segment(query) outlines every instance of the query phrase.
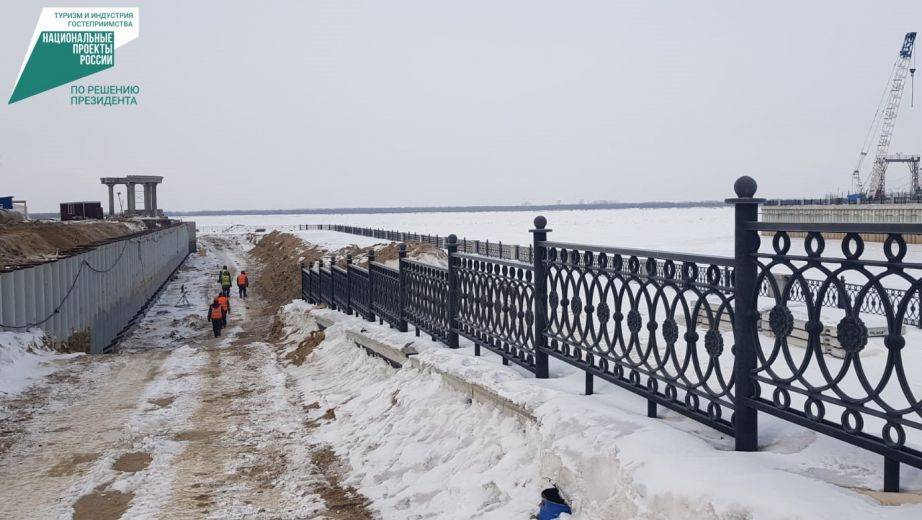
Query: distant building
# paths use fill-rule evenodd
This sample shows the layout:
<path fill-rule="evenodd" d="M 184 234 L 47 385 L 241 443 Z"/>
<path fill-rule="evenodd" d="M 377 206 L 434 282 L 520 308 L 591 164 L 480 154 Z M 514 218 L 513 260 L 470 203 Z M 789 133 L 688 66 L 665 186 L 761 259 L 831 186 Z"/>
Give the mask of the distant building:
<path fill-rule="evenodd" d="M 60 204 L 60 218 L 62 221 L 103 219 L 104 217 L 101 202 L 95 201 L 84 201 L 82 202 L 69 202 Z"/>
<path fill-rule="evenodd" d="M 5 210 L 18 212 L 24 219 L 28 219 L 28 210 L 26 200 L 17 200 L 12 196 L 4 196 L 0 198 L 0 210 Z"/>

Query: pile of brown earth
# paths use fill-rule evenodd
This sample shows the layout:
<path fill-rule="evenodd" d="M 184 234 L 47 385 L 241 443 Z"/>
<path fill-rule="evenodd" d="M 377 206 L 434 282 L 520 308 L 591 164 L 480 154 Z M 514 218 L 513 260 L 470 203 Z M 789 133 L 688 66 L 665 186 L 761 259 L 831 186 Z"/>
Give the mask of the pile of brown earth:
<path fill-rule="evenodd" d="M 347 254 L 352 256 L 356 264 L 365 267 L 368 263 L 367 257 L 369 252 L 375 250 L 375 262 L 390 264 L 395 264 L 399 256 L 399 243 L 388 243 L 390 244 L 365 247 L 351 246 L 344 248 L 337 252 L 337 264 L 341 266 L 345 266 L 345 258 Z M 447 265 L 447 254 L 441 249 L 431 244 L 417 243 L 409 243 L 407 246 L 407 258 L 414 259 L 426 256 L 435 259 L 443 260 Z"/>
<path fill-rule="evenodd" d="M 20 265 L 55 259 L 60 257 L 68 250 L 131 234 L 142 230 L 141 225 L 130 223 L 94 221 L 64 222 L 25 222 L 7 221 L 0 224 L 0 267 Z"/>
<path fill-rule="evenodd" d="M 312 244 L 309 244 L 292 234 L 273 231 L 261 237 L 250 252 L 261 264 L 260 275 L 254 278 L 253 287 L 273 308 L 278 307 L 300 297 L 300 271 L 298 267 L 300 263 L 310 265 L 322 259 L 328 266 L 330 256 L 335 256 L 337 264 L 344 267 L 347 255 L 351 254 L 356 265 L 367 266 L 367 257 L 369 252 L 375 250 L 376 261 L 392 265 L 396 264 L 399 252 L 399 244 L 395 243 L 365 247 L 349 246 L 332 253 Z M 447 254 L 435 245 L 416 243 L 408 245 L 407 258 L 427 259 L 431 262 L 447 262 Z"/>
<path fill-rule="evenodd" d="M 299 262 L 313 262 L 319 260 L 325 252 L 317 246 L 307 244 L 297 237 L 291 234 L 274 231 L 263 236 L 250 252 L 261 263 L 260 275 L 253 280 L 254 290 L 274 308 L 286 304 L 292 300 L 300 297 L 300 272 L 298 268 Z"/>

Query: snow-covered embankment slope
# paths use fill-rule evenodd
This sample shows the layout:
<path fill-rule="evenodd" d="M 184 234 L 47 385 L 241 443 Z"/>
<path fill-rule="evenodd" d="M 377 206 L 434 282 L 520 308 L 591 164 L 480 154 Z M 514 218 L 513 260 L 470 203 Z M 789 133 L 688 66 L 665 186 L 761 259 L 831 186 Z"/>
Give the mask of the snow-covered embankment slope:
<path fill-rule="evenodd" d="M 766 423 L 766 438 L 772 443 L 756 453 L 733 453 L 731 440 L 667 412 L 662 419 L 647 419 L 643 400 L 615 387 L 600 389 L 602 394 L 589 397 L 580 394 L 582 372 L 560 372 L 541 382 L 519 368 L 501 366 L 493 356 L 473 357 L 471 348 L 452 350 L 409 333 L 401 333 L 326 309 L 316 309 L 303 302 L 292 302 L 281 311 L 289 348 L 293 348 L 322 322 L 328 325 L 326 337 L 301 366 L 290 367 L 308 403 L 319 401 L 318 413 L 333 408 L 336 419 L 317 428 L 314 441 L 330 443 L 341 458 L 349 462 L 347 482 L 369 498 L 384 518 L 526 518 L 534 511 L 540 489 L 556 483 L 574 507 L 574 519 L 667 518 L 888 518 L 922 518 L 922 504 L 913 504 L 915 493 L 903 493 L 905 506 L 886 506 L 841 482 L 841 476 L 873 482 L 878 476 L 867 472 L 877 462 L 833 440 L 802 431 L 773 440 L 778 424 Z M 409 343 L 419 352 L 400 370 L 364 353 L 347 334 L 359 334 L 400 350 Z M 527 412 L 516 415 L 459 391 L 454 378 Z"/>

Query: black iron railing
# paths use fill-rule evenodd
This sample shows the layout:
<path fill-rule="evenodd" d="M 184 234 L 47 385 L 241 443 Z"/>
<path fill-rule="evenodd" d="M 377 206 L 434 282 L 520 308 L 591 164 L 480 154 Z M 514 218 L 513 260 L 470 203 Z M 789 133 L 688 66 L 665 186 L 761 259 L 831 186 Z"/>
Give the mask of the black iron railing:
<path fill-rule="evenodd" d="M 504 260 L 463 253 L 452 256 L 457 270 L 459 308 L 457 315 L 458 333 L 472 341 L 479 356 L 481 347 L 486 348 L 500 355 L 505 363 L 513 362 L 534 371 L 535 367 L 534 322 L 534 299 L 533 266 L 512 260 Z"/>
<path fill-rule="evenodd" d="M 470 339 L 478 356 L 484 348 L 546 379 L 549 375 L 549 358 L 571 365 L 585 372 L 585 393 L 592 394 L 596 377 L 644 397 L 650 418 L 663 406 L 734 437 L 737 451 L 757 450 L 759 411 L 878 453 L 885 458 L 885 491 L 898 491 L 900 463 L 922 469 L 922 354 L 903 329 L 909 315 L 918 320 L 918 303 L 922 285 L 922 262 L 910 260 L 904 235 L 922 234 L 922 225 L 888 224 L 784 224 L 759 222 L 754 180 L 744 177 L 734 186 L 739 198 L 727 200 L 735 209 L 735 256 L 723 257 L 584 245 L 550 241 L 544 217 L 536 218 L 531 247 L 516 247 L 507 259 L 508 245 L 474 242 L 473 252 L 454 236 L 423 239 L 448 250 L 447 269 L 406 259 L 406 246 L 401 242 L 398 269 L 389 268 L 370 257 L 368 270 L 348 263 L 346 268 L 302 267 L 302 295 L 314 303 L 323 302 L 406 331 L 409 324 L 456 349 L 459 336 Z M 394 240 L 416 241 L 421 235 L 336 226 L 324 228 Z M 862 234 L 888 235 L 877 258 L 866 255 Z M 792 233 L 804 234 L 803 254 L 790 252 Z M 827 236 L 844 236 L 828 249 Z"/>
<path fill-rule="evenodd" d="M 353 265 L 350 256 L 347 261 L 347 273 L 350 282 L 349 305 L 357 314 L 369 320 L 373 320 L 374 315 L 372 310 L 369 274 L 368 269 Z"/>
<path fill-rule="evenodd" d="M 369 283 L 371 296 L 371 310 L 373 314 L 377 315 L 381 323 L 385 322 L 401 331 L 407 331 L 406 319 L 404 319 L 403 304 L 405 294 L 403 281 L 399 270 L 388 267 L 384 264 L 376 262 L 372 253 L 368 261 Z M 401 250 L 401 256 L 405 255 L 405 250 Z"/>
<path fill-rule="evenodd" d="M 300 225 L 300 230 L 328 230 L 376 238 L 396 242 L 429 244 L 443 249 L 447 248 L 447 239 L 438 235 L 432 235 L 330 224 Z M 460 239 L 458 245 L 459 252 L 502 259 L 510 259 L 528 263 L 533 263 L 533 246 L 522 246 L 486 240 L 474 240 Z M 889 288 L 882 293 L 873 292 L 861 301 L 863 312 L 884 316 L 886 307 L 885 300 L 889 301 L 891 306 L 905 296 L 906 290 Z M 718 267 L 716 274 L 713 270 L 698 269 L 695 280 L 701 286 L 720 285 L 729 287 L 733 285 L 733 265 L 727 265 Z M 903 323 L 922 328 L 922 298 L 918 295 L 903 317 Z M 839 307 L 839 293 L 826 293 L 822 305 L 829 307 Z M 853 299 L 861 288 L 859 284 L 847 283 L 843 280 L 844 289 Z M 664 270 L 664 263 L 657 259 L 657 273 L 662 277 L 670 277 Z M 760 296 L 770 296 L 770 288 L 768 283 L 764 282 L 760 286 Z M 796 288 L 791 297 L 792 301 L 803 301 L 803 294 Z M 822 282 L 819 280 L 806 280 L 815 287 Z M 678 281 L 681 273 L 673 272 L 672 279 Z"/>
<path fill-rule="evenodd" d="M 451 330 L 448 308 L 449 288 L 447 269 L 402 258 L 400 262 L 400 271 L 403 278 L 405 298 L 404 310 L 407 321 L 411 322 L 419 329 L 431 335 L 433 339 L 447 341 Z"/>
<path fill-rule="evenodd" d="M 311 224 L 309 225 L 300 225 L 298 230 L 327 230 L 374 238 L 394 242 L 428 244 L 443 249 L 447 248 L 447 237 L 436 235 L 405 232 L 334 224 Z M 532 262 L 532 253 L 531 246 L 523 246 L 487 240 L 468 240 L 463 238 L 458 241 L 458 251 L 462 252 L 505 259 L 511 259 L 523 262 Z"/>
<path fill-rule="evenodd" d="M 350 281 L 346 269 L 333 265 L 331 268 L 332 273 L 333 291 L 333 302 L 335 307 L 343 311 L 348 314 L 352 314 L 350 302 Z"/>
<path fill-rule="evenodd" d="M 885 488 L 896 490 L 900 461 L 922 468 L 922 448 L 906 444 L 909 437 L 922 435 L 922 389 L 918 385 L 922 364 L 914 355 L 919 345 L 908 344 L 902 325 L 908 312 L 916 312 L 922 280 L 922 263 L 907 258 L 906 234 L 922 234 L 922 225 L 814 224 L 776 224 L 750 221 L 743 225 L 745 232 L 767 233 L 773 240 L 752 251 L 757 264 L 757 282 L 767 281 L 773 301 L 766 326 L 773 336 L 751 335 L 755 356 L 753 376 L 755 391 L 750 402 L 754 408 L 885 455 Z M 864 302 L 873 297 L 879 304 L 877 329 L 883 329 L 882 347 L 869 347 L 870 328 Z M 805 348 L 791 339 L 797 318 L 788 306 L 791 301 L 803 302 L 806 312 L 804 327 L 807 337 Z M 882 245 L 884 260 L 868 258 L 861 233 L 879 233 L 889 236 Z M 822 342 L 832 328 L 841 355 L 823 355 Z M 803 233 L 804 254 L 791 254 L 790 232 Z M 897 298 L 889 287 L 897 284 L 910 287 Z M 838 311 L 831 311 L 823 304 L 833 295 Z M 843 284 L 842 277 L 865 280 L 860 284 Z M 833 233 L 844 238 L 826 239 Z"/>
<path fill-rule="evenodd" d="M 648 398 L 648 416 L 656 417 L 656 405 L 660 404 L 729 434 L 733 435 L 732 364 L 732 288 L 720 284 L 722 272 L 734 262 L 732 258 L 680 255 L 651 251 L 626 250 L 550 242 L 543 242 L 547 252 L 548 318 L 546 335 L 550 352 L 554 357 L 584 369 L 589 377 L 596 376 Z M 708 283 L 698 282 L 701 271 L 707 273 Z M 592 393 L 590 379 L 587 383 L 587 393 Z"/>

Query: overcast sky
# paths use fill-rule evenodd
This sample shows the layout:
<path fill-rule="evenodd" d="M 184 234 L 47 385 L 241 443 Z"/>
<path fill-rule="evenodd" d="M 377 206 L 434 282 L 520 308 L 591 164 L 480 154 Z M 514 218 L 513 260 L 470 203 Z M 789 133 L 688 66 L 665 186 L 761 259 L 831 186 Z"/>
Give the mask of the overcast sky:
<path fill-rule="evenodd" d="M 922 29 L 922 1 L 895 2 L 658 2 L 494 0 L 436 1 L 137 1 L 128 3 L 7 0 L 0 7 L 0 86 L 0 192 L 28 199 L 31 211 L 55 211 L 60 200 L 105 200 L 98 177 L 149 173 L 166 177 L 157 199 L 168 210 L 377 206 L 615 200 L 625 201 L 719 199 L 730 195 L 733 180 L 743 172 L 757 178 L 764 196 L 803 196 L 847 189 L 854 162 L 906 31 Z M 140 107 L 70 107 L 66 85 L 12 105 L 6 105 L 40 11 L 43 6 L 140 5 L 140 38 L 117 50 L 115 67 L 79 82 L 98 84 L 139 84 Z M 918 107 L 910 110 L 908 88 L 891 151 L 922 153 L 922 76 L 919 72 Z M 905 167 L 893 168 L 895 184 L 906 184 Z"/>

